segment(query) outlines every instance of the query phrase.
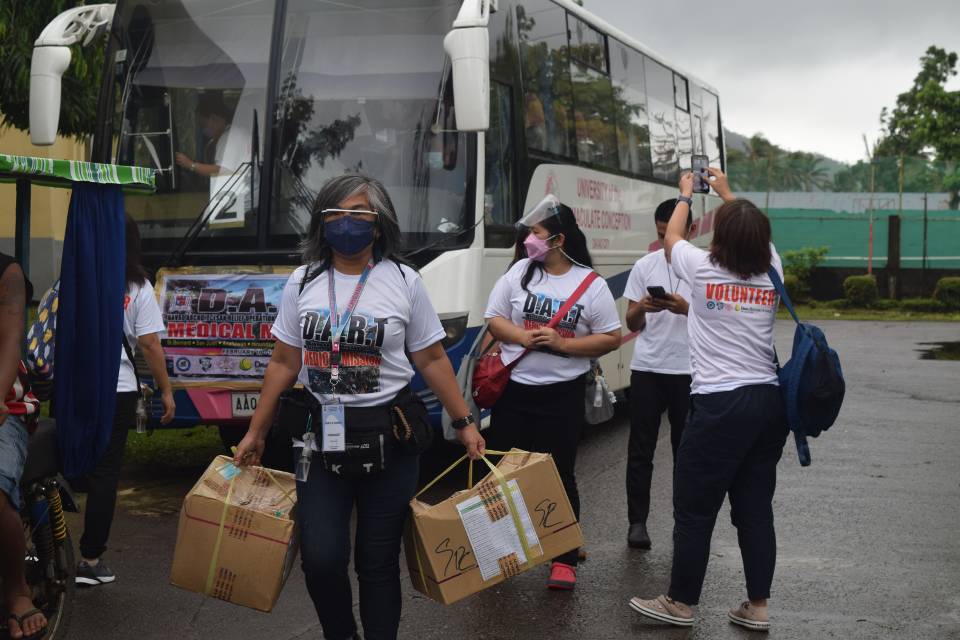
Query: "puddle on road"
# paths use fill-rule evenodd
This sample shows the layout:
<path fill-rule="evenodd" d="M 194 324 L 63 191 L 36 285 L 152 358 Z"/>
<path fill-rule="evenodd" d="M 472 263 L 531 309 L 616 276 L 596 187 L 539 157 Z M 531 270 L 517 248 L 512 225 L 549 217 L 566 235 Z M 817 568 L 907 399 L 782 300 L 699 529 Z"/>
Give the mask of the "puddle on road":
<path fill-rule="evenodd" d="M 921 360 L 947 360 L 960 361 L 960 341 L 953 341 L 949 342 L 940 342 L 918 343 L 918 345 L 925 348 L 919 350 Z"/>

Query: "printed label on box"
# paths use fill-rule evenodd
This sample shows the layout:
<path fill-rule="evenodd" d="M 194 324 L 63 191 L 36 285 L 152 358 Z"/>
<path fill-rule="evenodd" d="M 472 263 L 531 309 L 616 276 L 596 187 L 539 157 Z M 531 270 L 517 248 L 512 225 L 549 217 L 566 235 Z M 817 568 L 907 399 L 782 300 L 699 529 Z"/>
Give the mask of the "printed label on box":
<path fill-rule="evenodd" d="M 519 567 L 528 562 L 513 519 L 510 513 L 510 507 L 499 484 L 489 481 L 477 487 L 480 495 L 474 496 L 456 505 L 484 581 L 503 574 L 508 577 L 519 572 Z M 516 480 L 509 480 L 508 485 L 522 525 L 525 532 L 528 546 L 533 556 L 542 554 L 538 537 Z"/>

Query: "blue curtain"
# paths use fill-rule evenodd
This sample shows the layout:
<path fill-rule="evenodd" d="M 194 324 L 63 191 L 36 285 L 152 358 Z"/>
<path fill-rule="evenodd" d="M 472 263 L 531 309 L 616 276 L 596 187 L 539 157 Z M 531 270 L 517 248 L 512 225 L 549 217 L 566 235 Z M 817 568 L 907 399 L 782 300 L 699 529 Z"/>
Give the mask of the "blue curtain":
<path fill-rule="evenodd" d="M 62 257 L 60 297 L 55 344 L 54 411 L 63 474 L 69 478 L 80 477 L 91 471 L 105 451 L 112 432 L 122 343 L 123 300 L 125 293 L 125 223 L 123 195 L 120 186 L 75 183 L 69 209 Z"/>

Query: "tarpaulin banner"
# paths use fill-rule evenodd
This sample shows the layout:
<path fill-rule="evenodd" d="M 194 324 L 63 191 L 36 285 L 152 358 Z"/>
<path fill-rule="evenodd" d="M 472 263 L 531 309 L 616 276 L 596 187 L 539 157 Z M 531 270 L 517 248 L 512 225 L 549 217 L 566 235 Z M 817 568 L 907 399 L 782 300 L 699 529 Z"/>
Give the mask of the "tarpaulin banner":
<path fill-rule="evenodd" d="M 253 271 L 227 273 L 225 269 L 208 269 L 192 268 L 164 272 L 157 288 L 166 328 L 166 335 L 162 342 L 165 353 L 168 373 L 178 385 L 191 386 L 196 384 L 249 382 L 259 385 L 271 356 L 274 342 L 271 330 L 289 272 Z"/>

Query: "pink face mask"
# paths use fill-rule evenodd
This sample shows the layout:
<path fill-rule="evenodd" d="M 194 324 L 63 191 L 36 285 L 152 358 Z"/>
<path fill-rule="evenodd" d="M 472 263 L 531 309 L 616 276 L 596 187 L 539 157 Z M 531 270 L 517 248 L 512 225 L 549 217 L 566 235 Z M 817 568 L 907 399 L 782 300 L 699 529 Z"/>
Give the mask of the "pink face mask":
<path fill-rule="evenodd" d="M 527 256 L 532 260 L 539 262 L 543 262 L 547 253 L 552 249 L 548 244 L 549 239 L 541 239 L 531 232 L 524 241 Z"/>

